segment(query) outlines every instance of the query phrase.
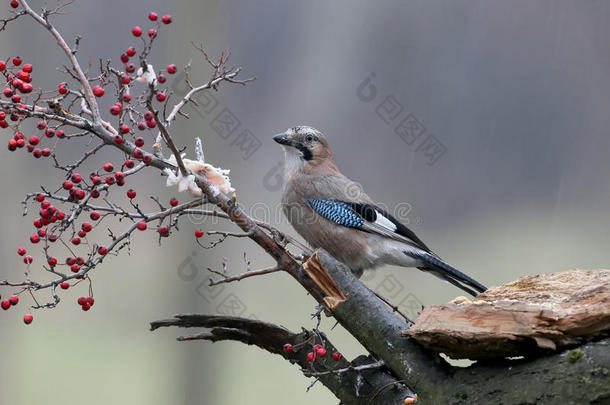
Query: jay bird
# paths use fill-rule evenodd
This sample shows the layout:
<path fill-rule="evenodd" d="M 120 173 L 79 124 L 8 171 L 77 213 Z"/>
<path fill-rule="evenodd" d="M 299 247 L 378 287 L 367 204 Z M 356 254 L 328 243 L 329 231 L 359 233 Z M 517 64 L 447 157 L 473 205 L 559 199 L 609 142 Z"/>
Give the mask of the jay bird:
<path fill-rule="evenodd" d="M 381 208 L 352 181 L 343 175 L 336 166 L 332 152 L 324 135 L 316 129 L 305 126 L 297 126 L 277 135 L 273 139 L 282 146 L 285 152 L 284 185 L 282 200 L 282 209 L 288 220 L 298 233 L 314 248 L 323 248 L 334 257 L 348 266 L 357 277 L 361 276 L 364 270 L 383 264 L 412 267 L 431 273 L 473 295 L 486 290 L 483 285 L 443 261 L 433 252 L 409 229 Z"/>

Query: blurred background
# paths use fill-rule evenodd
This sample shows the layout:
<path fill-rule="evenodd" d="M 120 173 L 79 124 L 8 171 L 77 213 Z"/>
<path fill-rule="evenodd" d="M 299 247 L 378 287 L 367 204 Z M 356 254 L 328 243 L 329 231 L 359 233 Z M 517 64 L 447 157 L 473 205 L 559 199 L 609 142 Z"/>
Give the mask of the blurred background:
<path fill-rule="evenodd" d="M 134 24 L 149 29 L 148 11 L 173 14 L 174 23 L 162 28 L 150 61 L 158 67 L 192 61 L 192 82 L 206 82 L 210 71 L 189 41 L 201 42 L 213 57 L 228 47 L 234 65 L 243 67 L 243 77 L 256 76 L 258 80 L 245 86 L 221 84 L 219 91 L 201 96 L 200 107 L 186 109 L 192 118 L 172 126 L 174 135 L 192 156 L 193 137 L 201 136 L 208 162 L 229 169 L 241 205 L 253 215 L 291 232 L 279 211 L 281 150 L 270 137 L 296 124 L 312 125 L 327 134 L 340 169 L 402 220 L 447 261 L 490 287 L 529 274 L 608 267 L 610 171 L 608 126 L 610 98 L 610 2 L 537 1 L 320 1 L 296 2 L 274 1 L 161 1 L 77 0 L 64 15 L 54 19 L 70 44 L 78 33 L 83 36 L 78 56 L 82 64 L 111 57 L 119 66 L 119 55 L 129 46 L 138 44 L 129 32 Z M 254 243 L 231 240 L 212 250 L 196 249 L 192 229 L 235 229 L 230 225 L 202 218 L 183 218 L 181 230 L 159 246 L 154 231 L 134 235 L 131 256 L 123 252 L 92 272 L 95 306 L 84 313 L 75 300 L 88 292 L 83 284 L 60 293 L 62 301 L 56 310 L 37 310 L 29 327 L 20 321 L 32 301 L 24 294 L 18 306 L 0 314 L 0 404 L 235 404 L 332 404 L 338 401 L 319 383 L 306 393 L 309 383 L 296 368 L 276 356 L 236 343 L 178 342 L 173 339 L 184 330 L 148 331 L 148 322 L 180 313 L 221 313 L 254 317 L 296 329 L 313 327 L 314 301 L 286 275 L 278 274 L 209 289 L 207 267 L 219 269 L 225 256 L 231 273 L 243 272 L 245 251 L 255 267 L 266 267 L 272 262 Z M 21 217 L 23 195 L 44 185 L 54 190 L 62 181 L 48 160 L 2 151 L 2 215 L 0 279 L 22 280 L 23 266 L 16 247 L 29 244 L 32 216 Z M 34 66 L 35 84 L 51 89 L 66 78 L 55 69 L 66 62 L 51 38 L 29 19 L 22 18 L 0 34 L 0 58 L 19 55 Z M 462 292 L 419 271 L 387 267 L 365 274 L 366 282 L 414 316 L 420 306 L 445 303 Z M 138 189 L 141 206 L 154 211 L 149 194 L 168 200 L 176 191 L 165 188 L 164 179 L 152 171 L 127 182 Z M 329 319 L 321 327 L 349 359 L 363 352 L 357 342 Z M 57 155 L 64 162 L 75 161 L 87 148 L 87 139 L 67 143 Z M 86 175 L 108 160 L 120 164 L 121 154 L 106 148 L 81 171 Z M 167 81 L 176 95 L 184 94 L 183 74 Z M 42 301 L 50 299 L 46 290 L 36 295 Z M 35 267 L 33 278 L 48 277 Z M 114 198 L 121 200 L 124 190 L 115 190 Z M 2 297 L 13 290 L 1 288 Z"/>

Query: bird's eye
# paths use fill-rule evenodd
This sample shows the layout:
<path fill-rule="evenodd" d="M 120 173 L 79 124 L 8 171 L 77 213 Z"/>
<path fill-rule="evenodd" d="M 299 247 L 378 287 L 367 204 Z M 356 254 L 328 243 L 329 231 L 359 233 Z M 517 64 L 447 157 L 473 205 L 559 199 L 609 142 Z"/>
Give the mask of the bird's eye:
<path fill-rule="evenodd" d="M 306 137 L 306 141 L 309 142 L 313 142 L 314 139 L 312 135 L 307 135 Z"/>

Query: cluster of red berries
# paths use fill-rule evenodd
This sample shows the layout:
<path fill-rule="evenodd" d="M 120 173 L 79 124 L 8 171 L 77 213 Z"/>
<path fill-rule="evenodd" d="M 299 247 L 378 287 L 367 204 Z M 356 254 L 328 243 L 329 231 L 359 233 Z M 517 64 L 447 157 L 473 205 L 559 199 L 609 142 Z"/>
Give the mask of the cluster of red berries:
<path fill-rule="evenodd" d="M 8 310 L 11 306 L 15 306 L 17 305 L 19 301 L 19 297 L 17 295 L 13 295 L 6 299 L 1 301 L 0 304 L 3 310 Z M 30 324 L 33 320 L 33 316 L 30 314 L 25 314 L 23 320 L 25 324 Z"/>
<path fill-rule="evenodd" d="M 94 298 L 90 296 L 86 297 L 82 296 L 77 299 L 77 302 L 81 307 L 83 311 L 88 311 L 94 304 Z"/>
<path fill-rule="evenodd" d="M 307 360 L 311 362 L 315 362 L 321 357 L 326 357 L 327 351 L 321 344 L 315 344 L 311 352 L 307 353 Z M 292 344 L 287 343 L 283 346 L 283 350 L 286 354 L 292 352 L 294 348 Z M 338 362 L 342 357 L 341 352 L 334 352 L 332 355 L 333 360 Z"/>

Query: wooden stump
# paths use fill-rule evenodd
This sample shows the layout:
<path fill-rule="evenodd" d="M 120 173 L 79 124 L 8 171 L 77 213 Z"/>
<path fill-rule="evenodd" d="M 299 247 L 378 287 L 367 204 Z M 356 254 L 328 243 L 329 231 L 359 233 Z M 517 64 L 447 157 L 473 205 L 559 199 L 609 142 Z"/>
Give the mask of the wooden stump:
<path fill-rule="evenodd" d="M 444 353 L 453 358 L 466 358 L 476 360 L 503 357 L 528 356 L 552 351 L 610 334 L 610 270 L 573 270 L 573 271 L 525 277 L 504 285 L 492 288 L 476 297 L 473 301 L 460 299 L 446 305 L 426 307 L 411 328 L 403 333 L 436 352 Z"/>

